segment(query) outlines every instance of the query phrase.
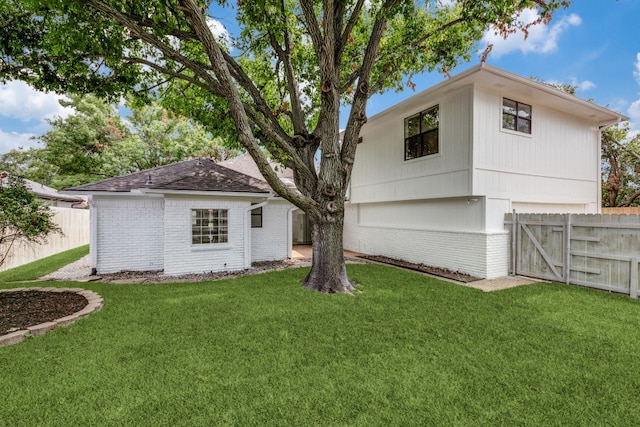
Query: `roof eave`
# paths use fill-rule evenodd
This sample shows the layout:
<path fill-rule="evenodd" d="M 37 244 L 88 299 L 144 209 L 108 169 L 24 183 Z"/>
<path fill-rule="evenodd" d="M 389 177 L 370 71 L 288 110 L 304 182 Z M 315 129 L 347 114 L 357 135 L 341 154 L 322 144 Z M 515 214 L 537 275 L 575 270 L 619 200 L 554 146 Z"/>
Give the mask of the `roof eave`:
<path fill-rule="evenodd" d="M 559 99 L 564 103 L 571 103 L 593 112 L 592 116 L 583 116 L 601 125 L 613 124 L 629 120 L 626 116 L 596 104 L 569 94 L 545 84 L 540 83 L 528 78 L 523 77 L 494 66 L 485 63 L 481 63 L 424 90 L 387 109 L 380 112 L 369 118 L 370 123 L 377 118 L 405 108 L 413 108 L 423 104 L 423 99 L 431 97 L 437 99 L 461 87 L 479 84 L 483 81 L 482 76 L 491 75 L 510 81 L 517 85 L 521 85 L 538 92 Z"/>
<path fill-rule="evenodd" d="M 273 194 L 268 192 L 236 192 L 214 191 L 190 190 L 157 189 L 141 188 L 136 190 L 136 192 L 144 194 L 160 194 L 183 195 L 209 196 L 228 197 L 245 197 L 249 198 L 262 197 L 273 197 Z"/>
<path fill-rule="evenodd" d="M 629 120 L 629 118 L 619 113 L 589 101 L 577 97 L 545 84 L 539 83 L 534 80 L 520 76 L 485 63 L 483 63 L 476 69 L 471 69 L 475 72 L 482 70 L 495 75 L 518 83 L 567 101 L 595 111 L 611 118 L 599 122 L 599 125 L 610 125 Z"/>

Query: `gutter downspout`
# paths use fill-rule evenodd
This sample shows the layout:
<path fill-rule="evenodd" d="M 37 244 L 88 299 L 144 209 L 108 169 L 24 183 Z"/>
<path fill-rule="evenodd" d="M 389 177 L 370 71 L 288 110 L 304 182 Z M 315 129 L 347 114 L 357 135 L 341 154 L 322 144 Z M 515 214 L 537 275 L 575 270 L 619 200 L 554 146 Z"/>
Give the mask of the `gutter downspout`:
<path fill-rule="evenodd" d="M 89 214 L 90 216 L 90 261 L 91 275 L 93 276 L 97 275 L 98 241 L 97 242 L 98 232 L 98 227 L 99 203 L 95 202 L 93 195 L 89 195 L 88 200 L 90 208 Z"/>
<path fill-rule="evenodd" d="M 245 209 L 244 216 L 245 233 L 244 246 L 245 244 L 244 253 L 244 260 L 245 258 L 244 266 L 245 270 L 251 269 L 251 222 L 246 220 L 248 216 L 250 211 L 255 209 L 260 208 L 268 204 L 271 199 L 267 199 L 257 204 L 251 205 Z"/>
<path fill-rule="evenodd" d="M 293 245 L 292 241 L 293 237 L 292 222 L 292 212 L 295 210 L 299 209 L 298 207 L 294 206 L 290 208 L 289 208 L 287 212 L 287 256 L 290 260 L 292 257 L 292 245 Z"/>

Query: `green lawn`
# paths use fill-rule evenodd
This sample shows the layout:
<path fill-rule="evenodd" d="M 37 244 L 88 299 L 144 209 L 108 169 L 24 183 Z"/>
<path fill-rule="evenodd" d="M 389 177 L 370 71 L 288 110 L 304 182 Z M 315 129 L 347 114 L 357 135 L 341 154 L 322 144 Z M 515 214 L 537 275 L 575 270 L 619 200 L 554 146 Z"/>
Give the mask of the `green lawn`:
<path fill-rule="evenodd" d="M 8 282 L 34 280 L 53 272 L 68 264 L 81 258 L 89 253 L 89 245 L 84 245 L 79 247 L 50 256 L 34 262 L 1 272 L 0 273 L 0 282 Z"/>
<path fill-rule="evenodd" d="M 248 425 L 351 426 L 417 425 L 421 426 L 574 425 L 636 425 L 640 416 L 640 373 L 635 363 L 640 353 L 640 305 L 627 297 L 557 284 L 537 284 L 490 294 L 380 265 L 349 265 L 349 276 L 361 283 L 359 296 L 323 295 L 300 289 L 304 268 L 214 282 L 186 284 L 118 285 L 95 282 L 81 284 L 105 297 L 104 309 L 74 324 L 13 346 L 0 348 L 0 425 L 15 426 L 174 426 Z M 4 289 L 16 285 L 0 283 Z M 58 286 L 78 286 L 70 282 Z"/>

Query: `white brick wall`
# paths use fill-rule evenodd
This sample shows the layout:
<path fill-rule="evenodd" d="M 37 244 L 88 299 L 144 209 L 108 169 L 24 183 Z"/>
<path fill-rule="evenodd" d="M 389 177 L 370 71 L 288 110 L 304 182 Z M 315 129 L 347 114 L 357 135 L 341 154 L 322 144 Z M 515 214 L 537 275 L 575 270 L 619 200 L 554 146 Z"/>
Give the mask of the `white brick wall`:
<path fill-rule="evenodd" d="M 344 245 L 346 249 L 373 255 L 382 255 L 411 262 L 450 269 L 483 278 L 494 278 L 508 275 L 508 234 L 504 232 L 489 233 L 479 232 L 436 230 L 420 230 L 404 228 L 389 228 L 366 226 L 359 226 L 357 222 L 357 207 L 351 204 L 345 215 Z"/>
<path fill-rule="evenodd" d="M 510 237 L 508 231 L 496 232 L 487 235 L 487 271 L 486 278 L 495 278 L 507 276 L 509 272 L 510 254 Z"/>
<path fill-rule="evenodd" d="M 249 200 L 228 199 L 214 199 L 203 197 L 165 197 L 165 216 L 164 239 L 166 243 L 164 250 L 164 272 L 168 275 L 174 275 L 194 273 L 241 270 L 245 268 L 245 231 L 248 227 L 246 209 L 250 204 Z M 191 241 L 191 209 L 208 209 L 228 209 L 228 243 L 207 245 L 193 245 Z"/>
<path fill-rule="evenodd" d="M 289 234 L 288 213 L 291 206 L 287 201 L 272 201 L 263 207 L 263 228 L 250 229 L 250 199 L 171 196 L 163 198 L 143 197 L 93 196 L 91 213 L 93 226 L 91 248 L 98 274 L 126 271 L 162 270 L 168 275 L 239 270 L 249 267 L 251 261 L 278 260 L 285 259 L 289 256 Z M 228 209 L 228 243 L 207 245 L 193 245 L 191 238 L 191 209 L 210 209 Z M 252 249 L 245 251 L 245 244 Z"/>
<path fill-rule="evenodd" d="M 159 199 L 128 197 L 104 197 L 94 196 L 90 212 L 97 228 L 91 237 L 97 241 L 91 241 L 92 250 L 96 249 L 96 269 L 98 274 L 122 271 L 132 271 L 163 270 L 163 200 Z"/>
<path fill-rule="evenodd" d="M 251 261 L 265 261 L 280 260 L 288 258 L 289 241 L 291 238 L 289 231 L 288 216 L 288 211 L 292 206 L 289 202 L 281 200 L 271 201 L 266 205 L 262 207 L 263 216 L 262 221 L 262 228 L 251 228 Z"/>

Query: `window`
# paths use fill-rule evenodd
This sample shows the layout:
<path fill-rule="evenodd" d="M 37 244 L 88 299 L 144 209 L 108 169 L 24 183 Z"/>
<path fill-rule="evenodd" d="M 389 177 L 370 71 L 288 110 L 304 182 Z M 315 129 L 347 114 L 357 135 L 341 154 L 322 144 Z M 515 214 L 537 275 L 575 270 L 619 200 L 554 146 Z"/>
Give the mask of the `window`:
<path fill-rule="evenodd" d="M 405 146 L 405 160 L 415 159 L 420 157 L 438 153 L 439 149 L 439 106 L 437 105 L 405 119 L 404 122 Z"/>
<path fill-rule="evenodd" d="M 228 243 L 228 211 L 221 209 L 192 209 L 192 244 L 207 244 Z"/>
<path fill-rule="evenodd" d="M 502 117 L 502 128 L 530 134 L 531 134 L 531 129 L 532 107 L 529 105 L 505 98 L 503 98 Z"/>
<path fill-rule="evenodd" d="M 262 207 L 260 207 L 255 209 L 251 210 L 251 228 L 262 228 Z"/>

